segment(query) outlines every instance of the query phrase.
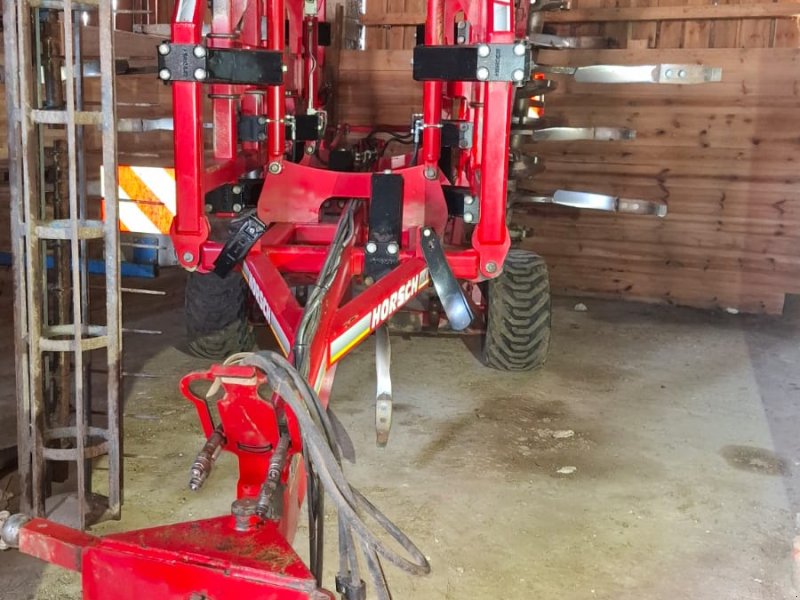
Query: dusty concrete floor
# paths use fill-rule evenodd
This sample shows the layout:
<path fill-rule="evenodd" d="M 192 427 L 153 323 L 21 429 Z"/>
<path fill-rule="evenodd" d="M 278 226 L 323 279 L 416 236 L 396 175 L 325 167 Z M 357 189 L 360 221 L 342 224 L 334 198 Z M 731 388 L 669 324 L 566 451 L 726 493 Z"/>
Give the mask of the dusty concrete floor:
<path fill-rule="evenodd" d="M 553 352 L 546 369 L 530 374 L 505 374 L 483 369 L 460 339 L 393 338 L 396 421 L 388 448 L 376 449 L 372 427 L 374 385 L 372 343 L 365 344 L 340 366 L 332 403 L 355 443 L 358 463 L 347 469 L 352 480 L 411 535 L 432 561 L 433 573 L 417 580 L 388 568 L 395 598 L 446 599 L 766 599 L 797 598 L 791 587 L 790 548 L 800 504 L 798 432 L 800 428 L 800 309 L 784 319 L 753 318 L 614 302 L 586 301 L 589 312 L 574 312 L 572 300 L 559 300 L 555 306 Z M 100 533 L 215 515 L 229 510 L 236 477 L 233 461 L 225 456 L 202 492 L 192 495 L 186 488 L 188 465 L 202 441 L 192 408 L 177 392 L 177 376 L 205 364 L 183 353 L 179 294 L 171 291 L 155 317 L 130 318 L 128 325 L 165 330 L 163 337 L 127 338 L 125 370 L 155 376 L 126 381 L 126 501 L 123 521 L 96 527 Z M 77 577 L 12 553 L 0 555 L 1 597 L 8 600 L 79 598 Z M 333 522 L 330 518 L 328 566 L 335 565 Z M 553 437 L 562 430 L 574 430 L 573 438 Z M 571 475 L 557 473 L 564 466 L 577 467 Z"/>

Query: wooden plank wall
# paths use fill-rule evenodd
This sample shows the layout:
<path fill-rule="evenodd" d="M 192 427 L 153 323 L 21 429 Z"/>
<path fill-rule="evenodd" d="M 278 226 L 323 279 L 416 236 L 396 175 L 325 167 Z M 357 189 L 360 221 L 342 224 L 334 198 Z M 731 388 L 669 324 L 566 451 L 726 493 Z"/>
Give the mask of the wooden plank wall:
<path fill-rule="evenodd" d="M 670 206 L 666 219 L 614 215 L 547 206 L 514 214 L 516 222 L 532 228 L 534 235 L 523 243 L 548 258 L 555 292 L 607 296 L 712 308 L 729 308 L 751 312 L 781 313 L 786 293 L 800 293 L 800 134 L 798 130 L 800 99 L 797 2 L 778 2 L 679 0 L 572 0 L 573 10 L 553 14 L 548 27 L 553 34 L 613 37 L 613 50 L 542 51 L 539 61 L 548 65 L 699 63 L 723 68 L 723 82 L 701 86 L 609 86 L 578 84 L 562 78 L 559 91 L 547 98 L 547 121 L 575 126 L 627 126 L 638 130 L 635 142 L 542 143 L 528 150 L 546 159 L 547 171 L 521 185 L 536 192 L 575 189 L 661 200 Z M 386 26 L 387 22 L 413 22 L 424 15 L 373 15 L 367 2 L 367 46 L 367 53 L 342 53 L 339 91 L 344 97 L 344 116 L 357 123 L 408 123 L 410 113 L 419 111 L 421 92 L 409 75 L 410 51 L 389 49 L 389 32 L 405 26 Z M 387 5 L 388 13 L 403 12 Z"/>
<path fill-rule="evenodd" d="M 714 14 L 711 3 L 688 1 L 679 7 L 667 2 L 637 2 L 633 8 L 602 0 L 573 0 L 574 11 L 555 15 L 554 32 L 569 35 L 600 35 L 614 38 L 620 49 L 599 51 L 542 52 L 540 62 L 548 64 L 616 64 L 699 63 L 723 68 L 723 82 L 701 86 L 617 86 L 583 85 L 561 80 L 561 89 L 547 99 L 547 119 L 570 125 L 617 125 L 637 129 L 635 142 L 550 143 L 530 149 L 546 159 L 546 172 L 523 185 L 540 193 L 559 189 L 583 189 L 625 196 L 664 200 L 670 208 L 666 219 L 613 215 L 549 207 L 516 216 L 518 221 L 533 228 L 535 234 L 525 244 L 547 256 L 555 290 L 568 293 L 608 295 L 713 308 L 730 308 L 750 312 L 781 313 L 786 293 L 800 293 L 800 135 L 794 127 L 800 113 L 797 22 L 794 17 L 705 19 L 677 18 Z M 733 16 L 763 9 L 777 11 L 775 3 L 723 3 Z M 635 21 L 580 22 L 567 19 L 610 17 L 617 8 Z M 645 20 L 650 16 L 669 17 L 662 20 Z"/>

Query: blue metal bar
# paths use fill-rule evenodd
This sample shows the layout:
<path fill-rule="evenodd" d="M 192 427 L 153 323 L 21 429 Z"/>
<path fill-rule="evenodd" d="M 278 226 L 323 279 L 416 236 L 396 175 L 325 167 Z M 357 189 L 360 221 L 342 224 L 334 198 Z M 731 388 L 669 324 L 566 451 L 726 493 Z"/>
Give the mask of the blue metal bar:
<path fill-rule="evenodd" d="M 121 273 L 122 277 L 140 278 L 155 278 L 157 275 L 157 265 L 151 264 L 139 264 L 127 262 L 121 262 Z M 90 274 L 101 275 L 105 273 L 105 265 L 103 260 L 95 259 L 88 260 L 88 270 Z M 12 256 L 10 252 L 0 252 L 0 266 L 12 266 Z M 51 270 L 54 266 L 54 261 L 52 256 L 47 256 L 47 268 Z"/>

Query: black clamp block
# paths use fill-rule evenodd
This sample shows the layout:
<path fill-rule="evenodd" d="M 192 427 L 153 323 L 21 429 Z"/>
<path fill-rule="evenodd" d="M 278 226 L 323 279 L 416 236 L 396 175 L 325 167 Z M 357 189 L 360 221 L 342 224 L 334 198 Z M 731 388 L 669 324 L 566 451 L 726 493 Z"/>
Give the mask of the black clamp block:
<path fill-rule="evenodd" d="M 510 82 L 521 85 L 530 78 L 531 69 L 530 52 L 526 43 L 518 42 L 511 44 L 495 44 L 427 46 L 419 45 L 414 48 L 413 67 L 413 78 L 418 81 L 465 81 Z"/>
<path fill-rule="evenodd" d="M 247 255 L 250 250 L 266 230 L 266 225 L 253 214 L 242 221 L 237 230 L 231 235 L 214 264 L 214 273 L 223 278 L 227 276 Z"/>
<path fill-rule="evenodd" d="M 285 130 L 286 139 L 294 141 L 315 141 L 321 139 L 323 122 L 320 114 L 303 114 L 299 115 L 287 115 L 286 119 Z M 264 115 L 239 115 L 237 123 L 237 134 L 239 142 L 264 142 L 267 138 L 266 126 L 269 119 Z"/>
<path fill-rule="evenodd" d="M 335 148 L 330 151 L 328 162 L 330 171 L 345 172 L 351 172 L 355 171 L 355 151 L 351 148 Z"/>
<path fill-rule="evenodd" d="M 238 183 L 222 185 L 208 192 L 205 197 L 205 212 L 211 214 L 220 213 L 239 213 L 248 208 L 256 207 L 264 184 L 264 179 L 242 179 Z"/>
<path fill-rule="evenodd" d="M 287 123 L 286 138 L 295 141 L 315 141 L 321 139 L 323 133 L 322 128 L 323 124 L 320 113 L 314 114 L 301 114 L 292 116 L 291 121 Z"/>
<path fill-rule="evenodd" d="M 165 82 L 173 81 L 273 86 L 283 84 L 283 58 L 280 52 L 260 49 L 210 48 L 202 45 L 163 43 L 158 46 L 158 77 Z"/>
<path fill-rule="evenodd" d="M 449 148 L 470 149 L 473 144 L 473 124 L 468 121 L 442 120 L 441 143 L 442 147 Z"/>
<path fill-rule="evenodd" d="M 262 115 L 239 115 L 237 122 L 237 137 L 240 142 L 262 142 L 267 139 L 266 126 L 268 120 L 266 116 Z"/>
<path fill-rule="evenodd" d="M 372 175 L 371 184 L 371 196 L 369 208 L 369 228 L 368 239 L 365 249 L 365 274 L 375 280 L 379 279 L 399 264 L 399 254 L 402 230 L 403 208 L 403 189 L 404 181 L 401 175 L 377 173 Z"/>
<path fill-rule="evenodd" d="M 466 187 L 444 186 L 443 191 L 448 209 L 448 214 L 452 217 L 458 217 L 463 218 L 465 223 L 470 224 L 477 224 L 480 219 L 480 204 L 476 195 L 474 195 L 471 189 Z"/>
<path fill-rule="evenodd" d="M 327 47 L 331 46 L 332 42 L 332 30 L 331 23 L 322 21 L 317 23 L 317 39 L 319 46 L 323 47 Z"/>

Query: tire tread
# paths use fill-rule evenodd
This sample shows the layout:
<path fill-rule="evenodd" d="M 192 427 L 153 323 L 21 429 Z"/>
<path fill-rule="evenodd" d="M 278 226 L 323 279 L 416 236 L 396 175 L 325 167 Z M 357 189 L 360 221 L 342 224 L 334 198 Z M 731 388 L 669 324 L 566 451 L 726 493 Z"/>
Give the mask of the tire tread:
<path fill-rule="evenodd" d="M 545 363 L 549 351 L 551 323 L 551 307 L 548 271 L 544 259 L 535 253 L 513 248 L 508 255 L 501 275 L 488 283 L 486 287 L 488 298 L 487 322 L 482 355 L 484 364 L 492 368 L 507 371 L 523 371 L 536 369 Z"/>

